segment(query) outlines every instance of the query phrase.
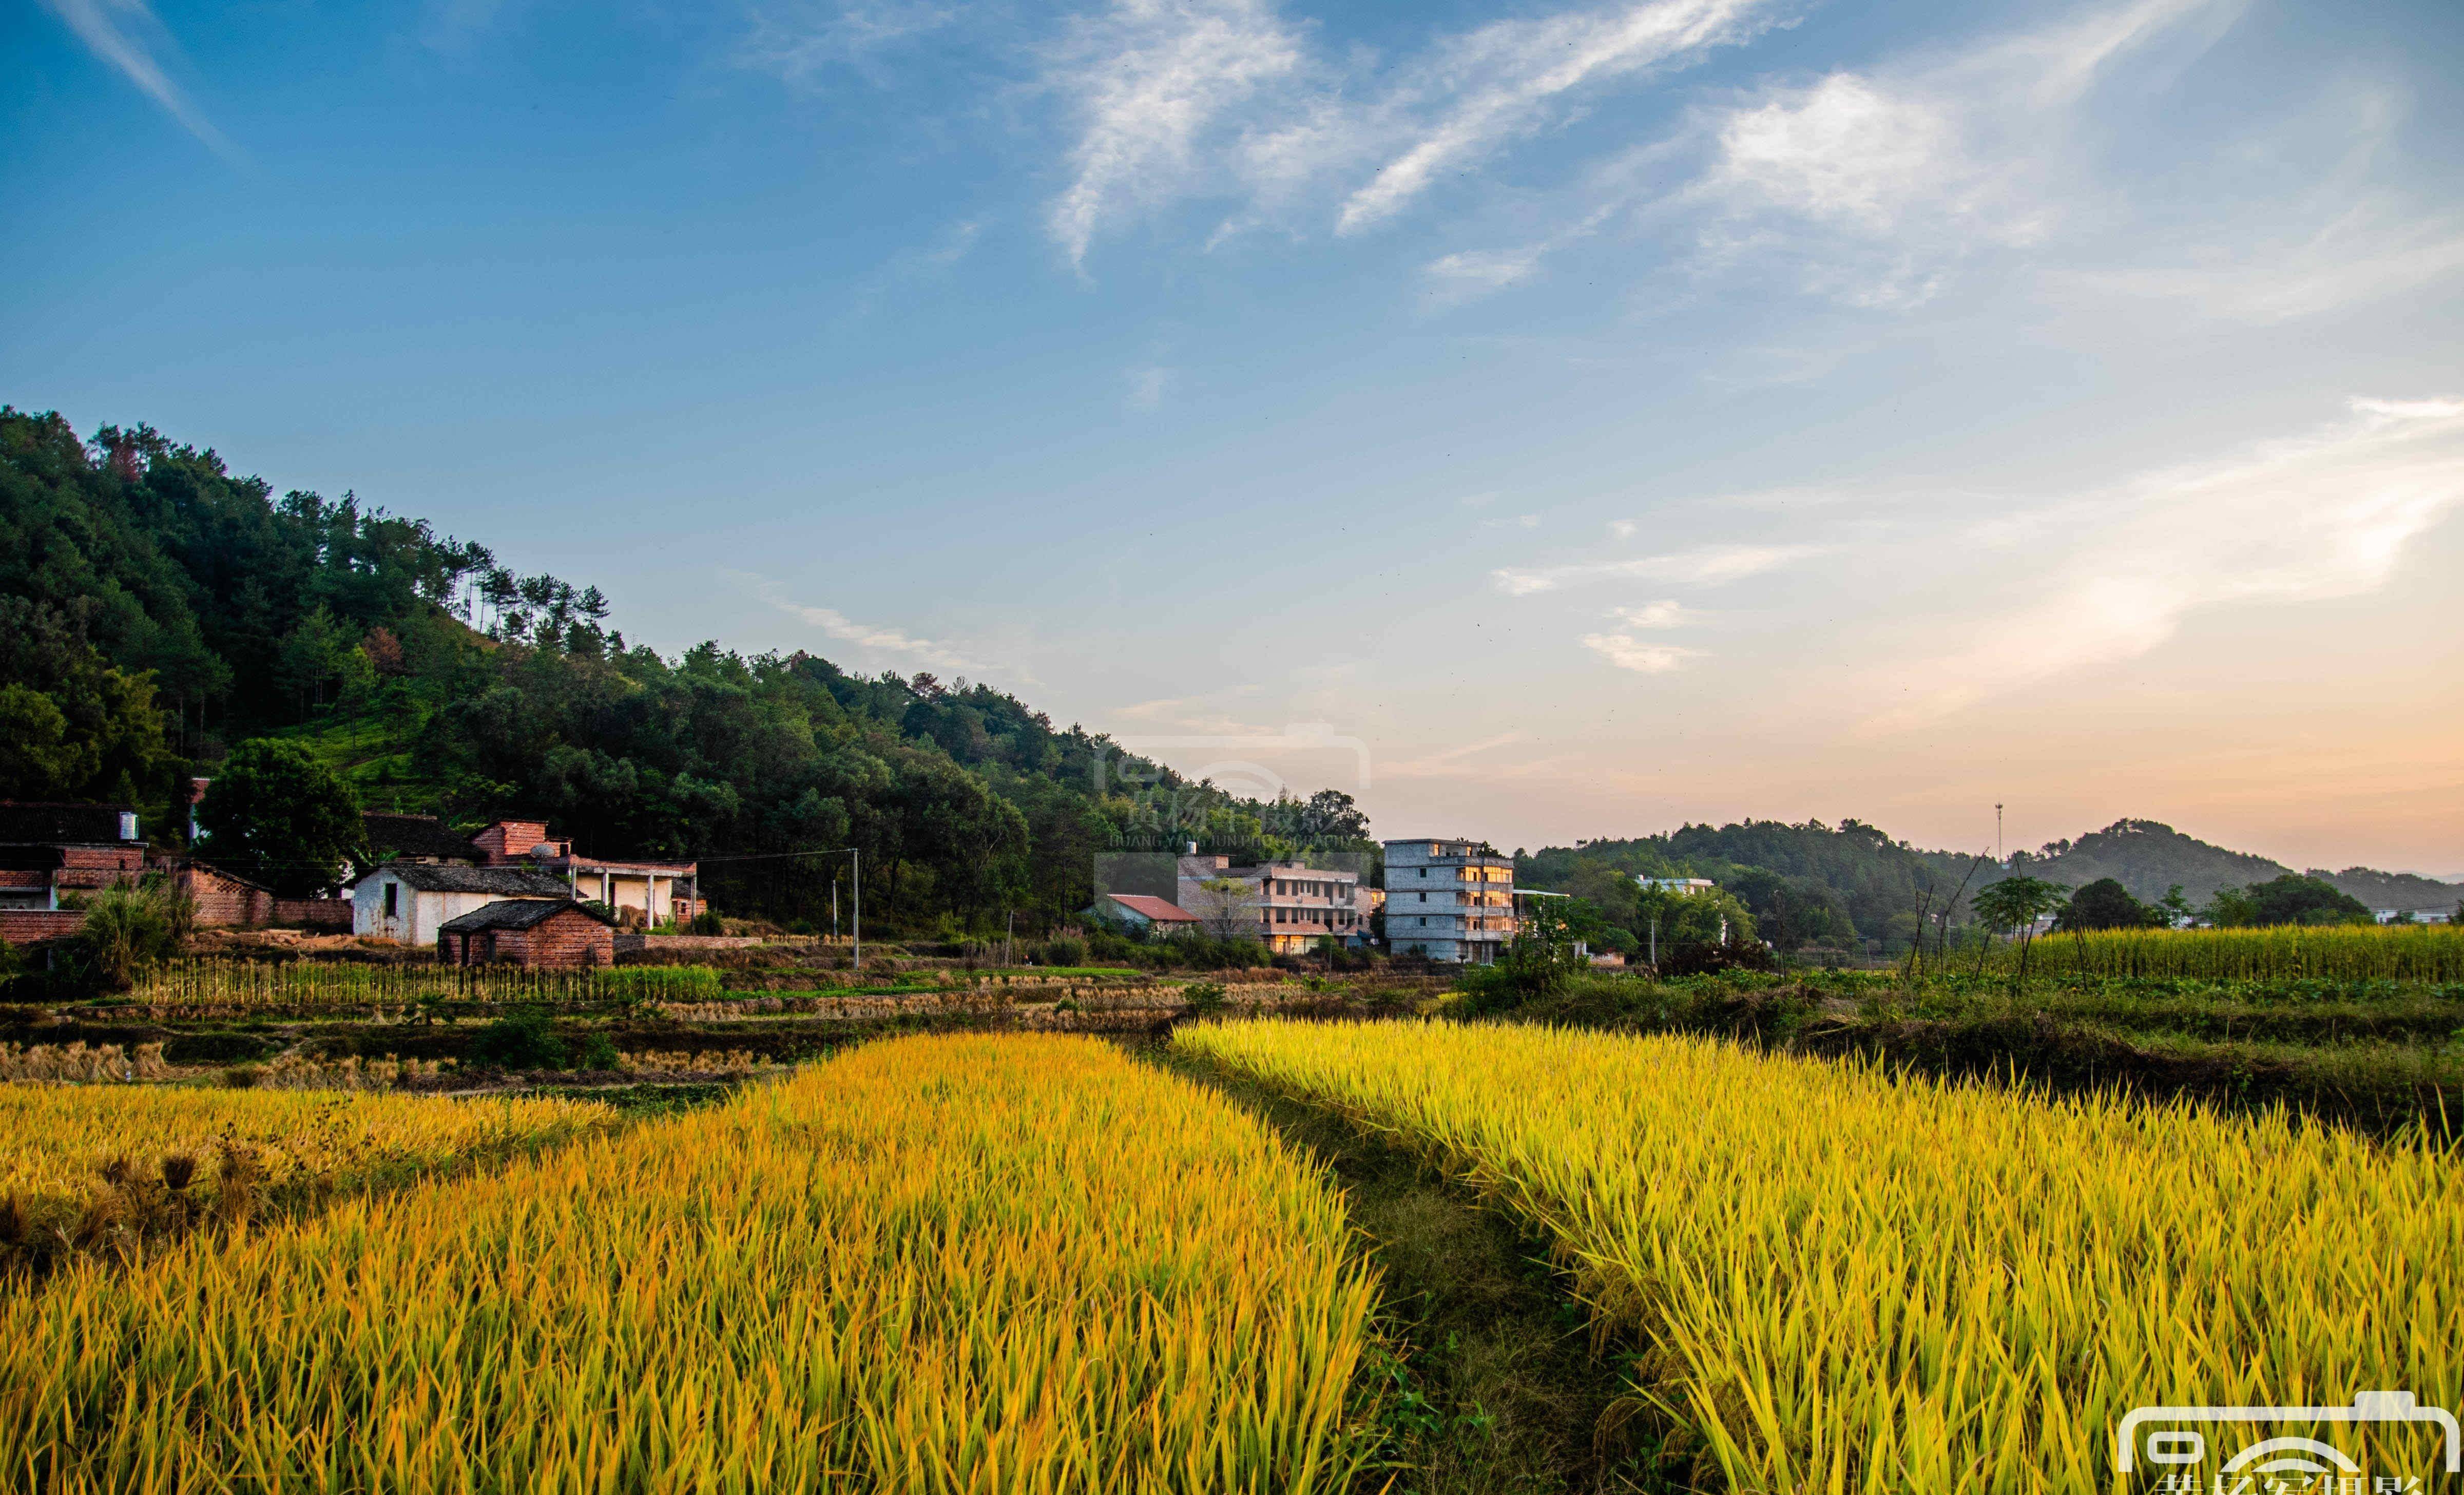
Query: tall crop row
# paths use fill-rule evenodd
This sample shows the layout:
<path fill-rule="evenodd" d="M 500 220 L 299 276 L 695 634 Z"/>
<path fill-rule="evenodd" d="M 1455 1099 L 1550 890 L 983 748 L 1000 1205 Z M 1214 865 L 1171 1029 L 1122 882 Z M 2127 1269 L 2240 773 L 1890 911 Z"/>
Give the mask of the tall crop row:
<path fill-rule="evenodd" d="M 722 991 L 717 971 L 705 967 L 627 967 L 598 970 L 566 970 L 425 964 L 197 960 L 171 963 L 149 976 L 130 994 L 132 1001 L 168 1007 L 315 1009 L 375 1006 L 407 1006 L 429 1001 L 571 1004 L 630 1000 L 689 1001 L 713 1000 Z"/>
<path fill-rule="evenodd" d="M 1264 1022 L 1178 1029 L 1176 1045 L 1349 1113 L 1429 1154 L 1551 1233 L 1597 1313 L 1644 1343 L 1639 1390 L 1700 1435 L 1703 1454 L 1733 1488 L 1776 1491 L 2093 1491 L 2114 1488 L 2117 1420 L 2135 1405 L 2341 1405 L 2362 1391 L 2401 1390 L 2453 1408 L 2464 1384 L 2464 1188 L 2451 1157 L 2421 1145 L 2381 1147 L 2334 1130 L 2093 1096 L 2049 1099 L 1741 1049 L 1710 1041 L 1410 1023 L 1322 1025 Z M 2317 1430 L 2365 1455 L 2377 1446 L 2358 1431 Z"/>
<path fill-rule="evenodd" d="M 397 1489 L 402 1490 L 1322 1491 L 1342 1489 L 1355 1461 L 1344 1406 L 1376 1293 L 1328 1178 L 1226 1101 L 1090 1040 L 1011 1035 L 913 1038 L 872 1045 L 708 1110 L 565 1148 L 487 1178 L 426 1185 L 121 1279 L 79 1268 L 29 1301 L 0 1304 L 0 1486 L 39 1490 Z"/>
<path fill-rule="evenodd" d="M 2464 981 L 2464 925 L 2373 926 L 2368 925 L 2180 930 L 2123 930 L 2049 934 L 2034 938 L 2026 955 L 2032 975 L 2121 978 L 2198 978 L 2215 979 L 2283 979 Z M 2020 955 L 2015 943 L 1997 947 L 1992 961 L 2001 970 L 2015 970 Z"/>

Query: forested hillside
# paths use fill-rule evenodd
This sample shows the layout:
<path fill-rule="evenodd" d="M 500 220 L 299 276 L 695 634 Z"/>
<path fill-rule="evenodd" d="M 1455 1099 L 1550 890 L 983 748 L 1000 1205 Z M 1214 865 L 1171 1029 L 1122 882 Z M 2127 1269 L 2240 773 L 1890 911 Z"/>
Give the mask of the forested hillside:
<path fill-rule="evenodd" d="M 781 855 L 854 845 L 866 854 L 869 916 L 981 924 L 1014 909 L 1029 925 L 1063 917 L 1089 901 L 1090 858 L 1102 850 L 1167 848 L 1186 840 L 1240 855 L 1368 847 L 1366 823 L 1341 794 L 1265 804 L 1195 783 L 979 683 L 851 675 L 810 653 L 745 657 L 709 642 L 673 658 L 626 642 L 598 588 L 508 572 L 483 544 L 436 535 L 426 522 L 233 475 L 216 453 L 173 443 L 148 429 L 105 428 L 82 441 L 62 417 L 0 407 L 0 798 L 130 800 L 167 834 L 180 786 L 250 737 L 293 738 L 341 771 L 367 808 L 436 813 L 467 824 L 505 811 L 543 813 L 589 853 L 706 857 L 705 889 L 723 907 L 790 918 L 822 912 L 835 863 Z"/>
<path fill-rule="evenodd" d="M 1738 897 L 1753 914 L 1760 935 L 1779 948 L 1851 947 L 1869 939 L 1903 944 L 1915 934 L 1920 901 L 1930 889 L 1935 908 L 1954 895 L 1966 876 L 1970 893 L 1996 873 L 1990 861 L 1977 866 L 1975 853 L 1919 850 L 1869 824 L 1848 819 L 1835 828 L 1814 820 L 1801 824 L 1750 821 L 1721 826 L 1689 824 L 1661 835 L 1548 848 L 1518 860 L 1518 881 L 1536 887 L 1580 893 L 1597 901 L 1617 878 L 1687 876 L 1708 877 Z"/>
<path fill-rule="evenodd" d="M 1547 848 L 1519 859 L 1517 879 L 1530 886 L 1581 893 L 1608 907 L 1619 883 L 1636 875 L 1711 877 L 1752 912 L 1760 935 L 1783 950 L 1852 945 L 1870 939 L 1897 949 L 1912 938 L 1921 902 L 1932 915 L 1966 886 L 1950 912 L 1953 925 L 1966 921 L 1973 895 L 2007 875 L 2027 875 L 2075 890 L 2112 877 L 2138 899 L 2153 905 L 2178 884 L 2190 905 L 2208 904 L 2221 889 L 2241 889 L 2295 874 L 2273 860 L 2211 846 L 2152 821 L 2125 820 L 2074 841 L 2052 842 L 2036 852 L 2013 852 L 2008 873 L 1973 853 L 1920 849 L 1853 819 L 1838 824 L 1748 822 L 1720 826 L 1687 824 L 1662 835 Z M 2464 886 L 2354 867 L 2342 872 L 2311 872 L 2369 908 L 2452 912 L 2464 895 Z"/>
<path fill-rule="evenodd" d="M 2013 853 L 2012 869 L 2076 888 L 2102 878 L 2114 878 L 2143 901 L 2153 901 L 2178 884 L 2191 903 L 2205 903 L 2220 889 L 2262 883 L 2293 873 L 2294 869 L 2266 857 L 2237 852 L 2198 840 L 2155 821 L 2125 819 L 2073 841 L 2054 842 L 2035 853 Z M 2371 908 L 2445 912 L 2454 909 L 2464 888 L 2428 878 L 2354 867 L 2336 873 L 2321 868 L 2307 871 Z"/>

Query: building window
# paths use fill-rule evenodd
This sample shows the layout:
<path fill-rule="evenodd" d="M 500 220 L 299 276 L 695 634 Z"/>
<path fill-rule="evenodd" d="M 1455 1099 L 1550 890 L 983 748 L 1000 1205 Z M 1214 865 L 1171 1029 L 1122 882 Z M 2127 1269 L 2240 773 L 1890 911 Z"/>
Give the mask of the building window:
<path fill-rule="evenodd" d="M 398 905 L 399 885 L 389 881 L 384 887 L 384 916 L 389 920 L 398 916 Z"/>

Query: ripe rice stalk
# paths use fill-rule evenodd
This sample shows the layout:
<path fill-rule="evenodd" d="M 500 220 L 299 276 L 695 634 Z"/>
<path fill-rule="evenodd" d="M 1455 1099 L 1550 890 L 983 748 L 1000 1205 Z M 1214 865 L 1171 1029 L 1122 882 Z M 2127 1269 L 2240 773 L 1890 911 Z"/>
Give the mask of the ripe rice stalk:
<path fill-rule="evenodd" d="M 1635 1393 L 1691 1433 L 1707 1470 L 1735 1490 L 2074 1492 L 2126 1490 L 2112 1454 L 2117 1420 L 2134 1405 L 2341 1405 L 2361 1392 L 2400 1389 L 2453 1409 L 2464 1382 L 2464 1185 L 2453 1155 L 2418 1139 L 2389 1146 L 2277 1113 L 2254 1119 L 2099 1094 L 2040 1095 L 1742 1048 L 1705 1039 L 1397 1022 L 1342 1025 L 1261 1021 L 1178 1028 L 1175 1046 L 1329 1108 L 1412 1147 L 1551 1236 L 1603 1330 L 1639 1342 Z M 2332 1441 L 2381 1473 L 2420 1472 L 2428 1455 L 2385 1427 L 2269 1427 Z"/>
<path fill-rule="evenodd" d="M 174 1158 L 188 1159 L 195 1193 L 212 1196 L 220 1172 L 195 1167 L 193 1160 L 246 1151 L 254 1157 L 253 1178 L 267 1188 L 294 1192 L 329 1189 L 378 1177 L 397 1177 L 450 1165 L 465 1157 L 553 1143 L 614 1124 L 615 1112 L 600 1103 L 552 1098 L 451 1098 L 395 1094 L 119 1086 L 93 1088 L 0 1087 L 0 1197 L 11 1198 L 36 1225 L 67 1220 L 85 1208 L 111 1168 L 123 1176 L 155 1176 Z"/>
<path fill-rule="evenodd" d="M 1377 1294 L 1331 1180 L 1263 1124 L 1212 1092 L 1087 1039 L 968 1034 L 872 1044 L 709 1110 L 649 1123 L 527 1160 L 495 1176 L 426 1184 L 117 1276 L 76 1266 L 35 1297 L 0 1302 L 0 1471 L 33 1491 L 293 1489 L 598 1491 L 1239 1492 L 1328 1495 L 1347 1488 L 1366 1450 L 1346 1407 Z"/>
<path fill-rule="evenodd" d="M 2051 978 L 2078 977 L 2275 980 L 2298 979 L 2464 981 L 2464 925 L 2348 925 L 2182 930 L 2114 930 L 2042 937 L 2035 941 L 2029 957 L 2033 973 Z M 2015 969 L 2015 947 L 1997 946 L 1991 960 L 1999 970 Z"/>

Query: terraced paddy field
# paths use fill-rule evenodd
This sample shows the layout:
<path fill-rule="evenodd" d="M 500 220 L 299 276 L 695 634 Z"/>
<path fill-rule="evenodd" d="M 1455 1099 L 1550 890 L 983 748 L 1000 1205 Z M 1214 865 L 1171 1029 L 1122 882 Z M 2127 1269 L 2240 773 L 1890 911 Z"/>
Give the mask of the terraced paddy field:
<path fill-rule="evenodd" d="M 1348 1410 L 1378 1291 L 1324 1171 L 1221 1097 L 1089 1038 L 954 1034 L 876 1043 L 712 1108 L 580 1140 L 495 1173 L 346 1201 L 298 1225 L 190 1243 L 135 1272 L 80 1263 L 34 1292 L 0 1298 L 0 1484 L 30 1490 L 435 1489 L 578 1490 L 1345 1490 L 1373 1446 Z"/>
<path fill-rule="evenodd" d="M 2453 1154 L 2423 1140 L 2378 1143 L 2343 1129 L 2091 1094 L 2048 1097 L 1740 1047 L 1712 1040 L 1421 1022 L 1323 1024 L 1263 1021 L 1180 1027 L 1175 1049 L 1332 1112 L 1423 1157 L 1549 1241 L 1602 1334 L 1631 1347 L 1630 1396 L 1680 1436 L 1687 1487 L 1713 1489 L 2085 1491 L 2158 1487 L 2117 1469 L 2114 1429 L 2134 1405 L 2340 1405 L 2361 1391 L 2409 1389 L 2424 1402 L 2453 1408 L 2464 1380 L 2464 1193 Z M 2316 1425 L 2267 1431 L 2334 1439 L 2365 1468 L 2426 1468 L 2399 1429 Z"/>

